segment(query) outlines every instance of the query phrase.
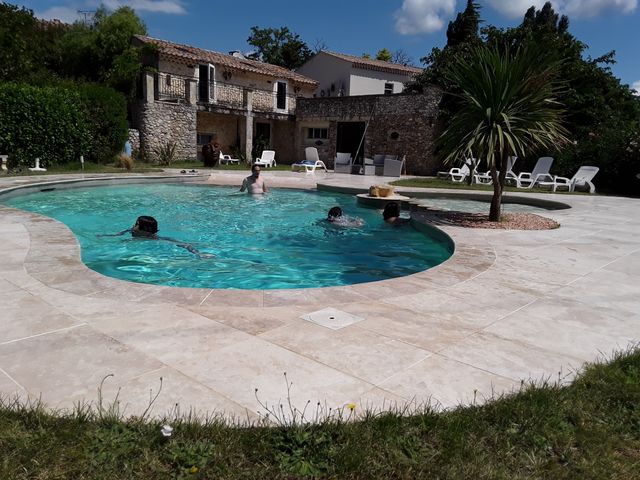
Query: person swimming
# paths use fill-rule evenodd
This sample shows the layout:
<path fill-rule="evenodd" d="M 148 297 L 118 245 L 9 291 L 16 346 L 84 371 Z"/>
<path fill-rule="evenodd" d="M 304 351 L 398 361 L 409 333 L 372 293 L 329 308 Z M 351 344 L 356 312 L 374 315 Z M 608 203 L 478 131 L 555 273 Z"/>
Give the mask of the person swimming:
<path fill-rule="evenodd" d="M 114 234 L 104 234 L 98 235 L 98 237 L 113 236 L 120 236 L 126 233 L 131 233 L 132 237 L 139 238 L 168 241 L 175 243 L 178 247 L 183 248 L 192 253 L 200 258 L 211 258 L 215 256 L 211 254 L 204 254 L 199 251 L 190 244 L 166 237 L 160 237 L 157 235 L 158 229 L 158 224 L 155 218 L 150 216 L 145 215 L 137 218 L 133 227 L 126 229 Z"/>
<path fill-rule="evenodd" d="M 251 169 L 252 174 L 244 179 L 240 189 L 240 192 L 248 191 L 248 193 L 253 194 L 260 194 L 267 193 L 268 189 L 264 181 L 260 176 L 261 169 L 259 165 L 254 164 Z"/>
<path fill-rule="evenodd" d="M 364 225 L 364 221 L 361 218 L 344 215 L 342 210 L 339 206 L 335 206 L 330 209 L 327 215 L 327 221 L 332 224 L 337 226 L 344 227 L 361 227 Z"/>

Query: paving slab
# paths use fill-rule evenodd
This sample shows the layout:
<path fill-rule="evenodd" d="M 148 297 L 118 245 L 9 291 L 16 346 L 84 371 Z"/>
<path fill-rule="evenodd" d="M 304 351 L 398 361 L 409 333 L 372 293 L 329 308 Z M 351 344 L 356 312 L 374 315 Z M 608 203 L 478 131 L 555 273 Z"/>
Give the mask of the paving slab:
<path fill-rule="evenodd" d="M 102 389 L 106 399 L 118 397 L 127 415 L 142 415 L 163 377 L 163 388 L 150 413 L 159 417 L 188 411 L 220 413 L 228 418 L 253 420 L 290 399 L 297 409 L 314 406 L 307 418 L 339 411 L 353 416 L 365 409 L 404 409 L 408 413 L 431 401 L 445 407 L 476 402 L 519 389 L 522 381 L 546 379 L 568 382 L 584 363 L 607 357 L 640 339 L 640 199 L 579 195 L 509 193 L 512 198 L 555 200 L 572 208 L 542 213 L 560 223 L 559 229 L 543 231 L 507 231 L 440 227 L 455 242 L 454 256 L 437 267 L 405 277 L 359 285 L 312 289 L 251 291 L 174 288 L 125 282 L 95 273 L 82 264 L 77 240 L 66 226 L 48 217 L 0 206 L 0 394 L 42 399 L 53 408 L 71 408 L 76 401 L 96 402 L 99 383 L 110 374 Z M 319 172 L 312 176 L 286 172 L 264 172 L 266 182 L 273 188 L 329 189 L 359 193 L 387 179 Z M 337 331 L 302 320 L 301 315 L 332 308 L 363 319 Z M 94 181 L 119 181 L 104 175 L 0 178 L 0 188 L 84 178 Z M 209 177 L 192 178 L 205 185 L 239 185 L 246 172 L 216 171 Z M 402 195 L 461 194 L 459 190 L 399 189 Z M 159 174 L 148 181 L 173 178 L 168 174 Z M 343 410 L 350 402 L 358 405 L 354 412 Z"/>

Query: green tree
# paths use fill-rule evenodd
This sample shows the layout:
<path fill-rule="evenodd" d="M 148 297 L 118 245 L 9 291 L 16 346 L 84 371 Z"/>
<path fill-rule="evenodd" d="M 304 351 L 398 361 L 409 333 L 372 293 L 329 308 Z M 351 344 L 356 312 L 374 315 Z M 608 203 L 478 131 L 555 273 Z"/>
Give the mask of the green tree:
<path fill-rule="evenodd" d="M 59 40 L 67 28 L 64 24 L 57 22 L 48 22 L 39 20 L 34 17 L 33 11 L 6 3 L 0 3 L 0 81 L 30 81 L 49 76 L 51 67 L 55 67 L 61 54 L 57 49 Z"/>
<path fill-rule="evenodd" d="M 292 33 L 287 27 L 275 28 L 260 28 L 254 25 L 251 29 L 251 34 L 247 40 L 248 44 L 256 48 L 256 52 L 252 57 L 271 64 L 281 66 L 288 69 L 294 69 L 299 67 L 307 61 L 313 54 L 305 42 L 300 39 L 299 35 Z"/>
<path fill-rule="evenodd" d="M 377 52 L 376 56 L 376 60 L 379 60 L 389 62 L 392 60 L 392 54 L 387 48 L 383 48 Z"/>
<path fill-rule="evenodd" d="M 486 159 L 493 181 L 494 191 L 489 214 L 490 221 L 500 221 L 501 199 L 505 181 L 508 157 L 512 155 L 523 156 L 532 149 L 541 147 L 549 149 L 559 144 L 568 143 L 567 132 L 561 122 L 561 110 L 556 99 L 559 92 L 557 77 L 560 62 L 545 57 L 534 45 L 519 47 L 514 51 L 509 48 L 502 49 L 480 45 L 469 51 L 469 55 L 457 58 L 444 72 L 447 82 L 454 87 L 450 93 L 456 98 L 456 108 L 447 128 L 438 140 L 446 164 L 470 156 Z"/>
<path fill-rule="evenodd" d="M 637 189 L 636 179 L 628 172 L 638 172 L 640 168 L 636 147 L 640 136 L 640 98 L 634 96 L 628 86 L 622 84 L 611 72 L 610 67 L 615 61 L 615 52 L 608 52 L 595 59 L 583 58 L 587 46 L 569 33 L 569 19 L 556 13 L 549 2 L 540 9 L 530 8 L 526 13 L 522 22 L 518 27 L 502 31 L 494 27 L 483 29 L 487 42 L 494 45 L 509 45 L 513 48 L 534 43 L 546 53 L 563 59 L 560 69 L 560 75 L 566 83 L 560 98 L 567 110 L 566 123 L 572 143 L 564 146 L 555 157 L 554 169 L 555 173 L 571 177 L 580 165 L 588 164 L 601 167 L 597 178 L 598 186 L 615 191 L 630 193 Z M 531 151 L 528 156 L 531 163 L 537 154 L 548 153 Z"/>

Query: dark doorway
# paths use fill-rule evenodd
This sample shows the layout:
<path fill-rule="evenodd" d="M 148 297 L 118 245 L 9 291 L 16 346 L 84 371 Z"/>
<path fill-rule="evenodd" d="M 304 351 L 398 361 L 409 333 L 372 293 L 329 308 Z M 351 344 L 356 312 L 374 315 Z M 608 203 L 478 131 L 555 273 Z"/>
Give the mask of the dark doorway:
<path fill-rule="evenodd" d="M 336 151 L 339 152 L 350 153 L 354 159 L 354 164 L 362 164 L 364 155 L 364 142 L 365 122 L 338 122 L 337 127 Z"/>
<path fill-rule="evenodd" d="M 211 102 L 210 89 L 210 84 L 213 80 L 214 76 L 214 71 L 213 66 L 209 65 L 199 65 L 198 97 L 200 102 L 209 103 Z"/>
<path fill-rule="evenodd" d="M 265 123 L 257 122 L 255 125 L 255 133 L 253 139 L 253 148 L 252 157 L 256 158 L 261 156 L 263 150 L 269 150 L 271 145 L 270 141 L 271 135 L 271 126 L 269 123 Z"/>

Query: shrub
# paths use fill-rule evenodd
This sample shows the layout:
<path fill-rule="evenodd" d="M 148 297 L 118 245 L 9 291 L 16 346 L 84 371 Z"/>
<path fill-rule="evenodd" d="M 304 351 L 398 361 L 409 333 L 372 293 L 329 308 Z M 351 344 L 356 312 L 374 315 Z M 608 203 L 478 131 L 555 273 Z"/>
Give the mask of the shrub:
<path fill-rule="evenodd" d="M 42 166 L 56 165 L 76 160 L 86 152 L 89 140 L 89 130 L 80 94 L 66 88 L 56 87 L 36 87 L 10 83 L 0 85 L 0 152 L 9 155 L 9 163 L 12 168 L 32 165 L 36 157 L 40 157 Z"/>
<path fill-rule="evenodd" d="M 88 161 L 105 164 L 112 161 L 121 152 L 128 135 L 127 112 L 126 100 L 123 95 L 110 88 L 92 84 L 81 84 L 78 90 L 83 103 L 90 135 L 90 143 L 85 156 Z"/>
<path fill-rule="evenodd" d="M 167 142 L 165 145 L 159 146 L 154 149 L 154 152 L 157 158 L 158 165 L 170 165 L 175 159 L 176 142 Z"/>
<path fill-rule="evenodd" d="M 131 171 L 135 163 L 133 158 L 128 155 L 124 153 L 120 153 L 117 157 L 116 162 L 116 167 L 120 168 L 124 168 L 129 171 Z"/>

